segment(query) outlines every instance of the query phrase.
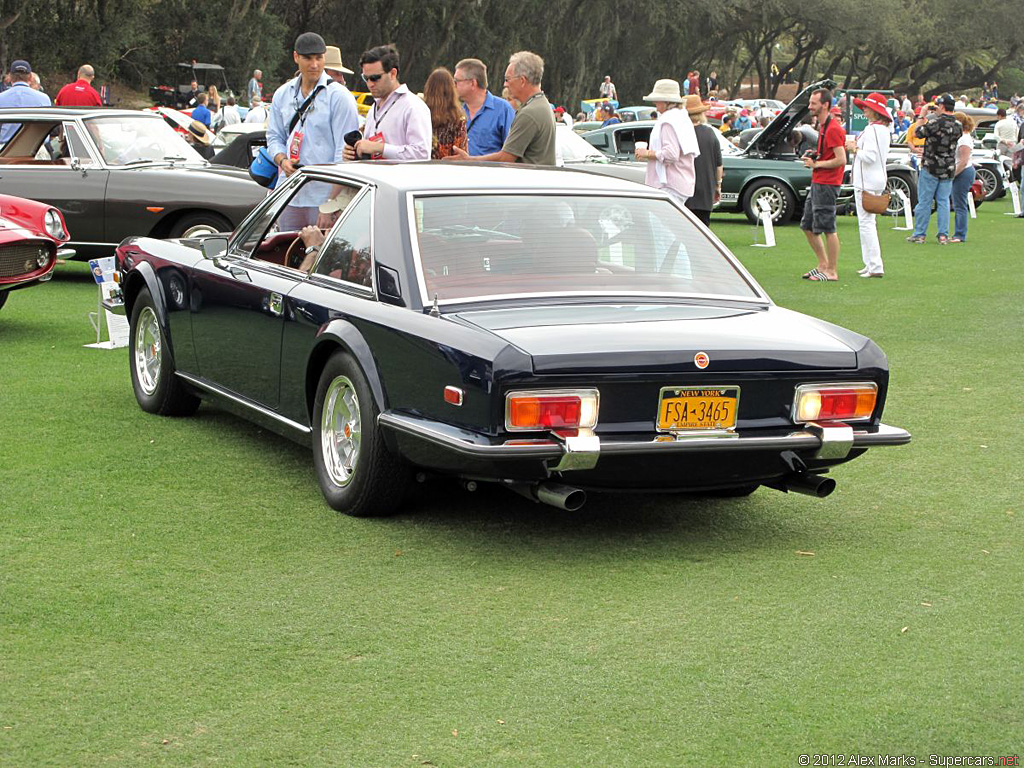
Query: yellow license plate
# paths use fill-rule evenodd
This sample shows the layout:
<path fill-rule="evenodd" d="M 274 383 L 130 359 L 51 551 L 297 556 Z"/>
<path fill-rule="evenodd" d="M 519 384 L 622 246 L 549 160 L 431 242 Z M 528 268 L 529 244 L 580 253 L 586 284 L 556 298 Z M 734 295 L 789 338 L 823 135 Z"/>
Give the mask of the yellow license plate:
<path fill-rule="evenodd" d="M 658 417 L 658 430 L 663 431 L 722 430 L 734 429 L 736 423 L 739 394 L 739 387 L 691 388 L 676 388 L 668 387 L 661 390 Z"/>

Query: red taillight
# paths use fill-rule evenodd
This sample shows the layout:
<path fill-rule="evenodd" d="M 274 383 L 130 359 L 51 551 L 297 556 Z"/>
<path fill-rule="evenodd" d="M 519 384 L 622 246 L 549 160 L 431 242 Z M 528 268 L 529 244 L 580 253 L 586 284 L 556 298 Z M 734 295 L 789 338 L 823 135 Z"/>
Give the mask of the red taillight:
<path fill-rule="evenodd" d="M 798 423 L 814 421 L 842 421 L 861 420 L 869 418 L 875 409 L 877 397 L 877 385 L 871 382 L 837 385 L 802 385 L 797 388 L 793 408 L 793 420 Z"/>
<path fill-rule="evenodd" d="M 574 390 L 572 391 L 522 391 L 509 393 L 506 398 L 506 428 L 511 431 L 592 428 L 596 425 L 598 408 L 598 395 L 596 390 Z"/>

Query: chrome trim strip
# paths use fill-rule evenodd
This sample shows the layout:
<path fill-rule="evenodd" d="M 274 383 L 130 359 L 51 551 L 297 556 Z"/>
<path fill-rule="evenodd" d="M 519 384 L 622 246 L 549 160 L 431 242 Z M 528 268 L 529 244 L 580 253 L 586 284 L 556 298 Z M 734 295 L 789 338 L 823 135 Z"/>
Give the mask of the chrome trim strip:
<path fill-rule="evenodd" d="M 304 434 L 312 434 L 311 428 L 298 423 L 245 398 L 230 392 L 210 382 L 180 371 L 174 373 L 180 378 L 199 388 L 257 412 L 292 429 L 296 430 Z"/>

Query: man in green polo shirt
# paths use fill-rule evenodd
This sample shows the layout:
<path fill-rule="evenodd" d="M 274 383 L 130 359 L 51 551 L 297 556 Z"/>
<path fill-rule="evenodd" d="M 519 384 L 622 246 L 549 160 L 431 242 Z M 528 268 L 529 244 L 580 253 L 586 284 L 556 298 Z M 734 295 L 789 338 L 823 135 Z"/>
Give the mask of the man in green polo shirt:
<path fill-rule="evenodd" d="M 555 121 L 551 106 L 541 88 L 544 63 L 541 57 L 531 52 L 521 51 L 512 55 L 505 73 L 505 84 L 511 96 L 521 104 L 501 150 L 483 156 L 471 156 L 457 147 L 453 148 L 453 159 L 504 162 L 519 162 L 529 164 L 554 166 L 556 162 L 555 141 Z"/>

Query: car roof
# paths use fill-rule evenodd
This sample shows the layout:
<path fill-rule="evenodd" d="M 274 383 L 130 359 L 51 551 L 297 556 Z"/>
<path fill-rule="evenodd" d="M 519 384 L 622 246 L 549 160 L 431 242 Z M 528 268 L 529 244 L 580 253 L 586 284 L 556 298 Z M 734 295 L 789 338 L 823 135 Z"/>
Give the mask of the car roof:
<path fill-rule="evenodd" d="M 302 171 L 331 173 L 340 172 L 346 177 L 390 188 L 397 192 L 436 191 L 572 191 L 587 192 L 634 193 L 644 188 L 637 183 L 608 176 L 590 174 L 565 168 L 527 166 L 515 164 L 464 162 L 443 162 L 431 161 L 409 162 L 367 161 L 324 166 L 308 166 Z M 647 189 L 653 195 L 659 194 L 653 189 Z"/>
<path fill-rule="evenodd" d="M 3 119 L 24 118 L 63 119 L 93 117 L 155 117 L 162 120 L 162 116 L 155 112 L 112 108 L 39 107 L 37 108 L 12 108 L 4 109 L 0 115 Z"/>

